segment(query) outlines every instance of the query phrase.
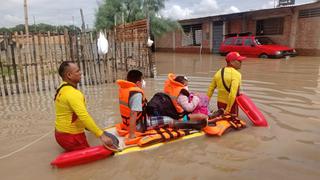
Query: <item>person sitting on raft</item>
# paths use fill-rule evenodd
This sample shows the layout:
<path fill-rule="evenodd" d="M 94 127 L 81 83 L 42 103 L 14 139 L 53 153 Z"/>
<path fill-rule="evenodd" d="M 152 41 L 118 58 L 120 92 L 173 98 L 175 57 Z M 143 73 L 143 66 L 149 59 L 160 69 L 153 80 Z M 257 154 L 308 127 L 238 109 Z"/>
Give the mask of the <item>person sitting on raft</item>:
<path fill-rule="evenodd" d="M 171 99 L 176 110 L 182 119 L 183 122 L 192 121 L 205 121 L 208 117 L 207 115 L 200 113 L 192 113 L 199 103 L 200 99 L 195 95 L 192 99 L 193 100 L 189 101 L 190 91 L 189 93 L 188 86 L 188 79 L 184 76 L 175 76 L 175 74 L 171 73 L 169 75 L 168 73 L 168 78 L 165 82 L 164 89 L 164 93 L 165 93 L 170 96 Z"/>
<path fill-rule="evenodd" d="M 120 112 L 122 119 L 122 124 L 128 132 L 128 139 L 132 139 L 135 138 L 135 131 L 143 131 L 144 122 L 145 118 L 145 114 L 144 109 L 146 108 L 147 100 L 144 94 L 143 88 L 144 88 L 146 83 L 143 78 L 143 73 L 138 70 L 130 70 L 127 74 L 126 80 L 116 80 L 119 87 L 119 102 Z"/>
<path fill-rule="evenodd" d="M 207 94 L 209 98 L 211 98 L 215 89 L 217 88 L 218 90 L 217 101 L 217 105 L 218 109 L 222 108 L 223 109 L 225 114 L 229 114 L 233 116 L 238 116 L 238 106 L 236 102 L 235 101 L 236 98 L 239 93 L 239 89 L 241 84 L 241 73 L 238 71 L 241 67 L 242 62 L 246 57 L 242 56 L 237 52 L 231 52 L 227 54 L 226 59 L 227 66 L 220 69 L 216 72 L 208 89 Z"/>
<path fill-rule="evenodd" d="M 56 114 L 55 127 L 55 137 L 58 144 L 67 151 L 80 150 L 89 147 L 84 130 L 87 129 L 93 133 L 97 137 L 101 140 L 102 144 L 108 148 L 112 148 L 112 140 L 107 136 L 103 132 L 96 124 L 92 118 L 87 111 L 85 103 L 85 98 L 83 94 L 77 89 L 77 85 L 81 79 L 81 73 L 79 68 L 77 64 L 71 61 L 64 61 L 60 66 L 58 71 L 63 81 L 57 90 L 54 98 Z"/>
<path fill-rule="evenodd" d="M 121 128 L 128 131 L 127 141 L 129 144 L 132 139 L 132 143 L 136 137 L 136 132 L 144 132 L 144 131 L 161 127 L 168 125 L 168 126 L 173 127 L 174 125 L 174 119 L 170 117 L 166 116 L 147 116 L 147 109 L 146 111 L 147 104 L 147 100 L 144 94 L 143 88 L 145 87 L 146 83 L 143 78 L 143 74 L 138 70 L 130 70 L 127 74 L 127 80 L 116 80 L 119 87 L 119 102 L 120 112 L 122 119 L 122 123 L 120 123 Z"/>

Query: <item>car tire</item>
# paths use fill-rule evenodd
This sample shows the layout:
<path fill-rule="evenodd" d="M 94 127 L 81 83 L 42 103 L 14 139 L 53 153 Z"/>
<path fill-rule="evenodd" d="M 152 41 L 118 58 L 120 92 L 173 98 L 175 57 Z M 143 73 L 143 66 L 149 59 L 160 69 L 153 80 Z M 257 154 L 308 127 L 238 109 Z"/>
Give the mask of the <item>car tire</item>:
<path fill-rule="evenodd" d="M 267 54 L 262 54 L 258 57 L 261 58 L 265 59 L 269 57 L 268 56 Z"/>

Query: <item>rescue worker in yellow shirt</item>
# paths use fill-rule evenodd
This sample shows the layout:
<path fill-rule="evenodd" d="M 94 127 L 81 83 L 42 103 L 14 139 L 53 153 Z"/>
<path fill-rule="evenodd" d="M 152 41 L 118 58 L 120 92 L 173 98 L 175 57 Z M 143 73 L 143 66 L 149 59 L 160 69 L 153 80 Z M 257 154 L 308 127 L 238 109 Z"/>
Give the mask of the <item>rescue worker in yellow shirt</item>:
<path fill-rule="evenodd" d="M 55 102 L 56 117 L 55 124 L 55 137 L 58 144 L 67 151 L 80 150 L 89 147 L 86 137 L 84 132 L 85 128 L 92 132 L 94 135 L 100 139 L 103 145 L 109 148 L 112 148 L 112 140 L 107 136 L 104 133 L 96 124 L 92 118 L 87 111 L 85 102 L 85 98 L 83 94 L 77 89 L 77 85 L 80 81 L 81 77 L 81 73 L 79 68 L 77 64 L 73 62 L 69 61 L 65 61 L 60 65 L 59 70 L 59 74 L 63 81 L 57 90 L 54 100 Z"/>
<path fill-rule="evenodd" d="M 242 56 L 237 52 L 231 52 L 227 54 L 226 59 L 227 66 L 222 68 L 218 70 L 214 76 L 210 85 L 207 92 L 209 98 L 210 100 L 216 88 L 218 89 L 217 102 L 218 109 L 224 109 L 224 113 L 226 114 L 230 114 L 233 116 L 237 116 L 238 114 L 238 107 L 236 101 L 235 103 L 236 98 L 239 93 L 239 89 L 241 84 L 241 73 L 238 71 L 241 67 L 242 62 L 246 57 Z"/>

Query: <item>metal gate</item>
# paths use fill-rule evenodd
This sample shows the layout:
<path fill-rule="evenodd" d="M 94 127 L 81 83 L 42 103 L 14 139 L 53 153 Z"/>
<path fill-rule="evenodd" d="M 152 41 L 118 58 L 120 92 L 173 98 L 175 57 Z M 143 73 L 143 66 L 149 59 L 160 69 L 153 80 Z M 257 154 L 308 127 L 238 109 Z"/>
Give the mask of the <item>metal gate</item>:
<path fill-rule="evenodd" d="M 219 53 L 219 49 L 220 45 L 223 40 L 223 21 L 217 21 L 213 22 L 213 48 L 212 52 L 215 53 Z"/>

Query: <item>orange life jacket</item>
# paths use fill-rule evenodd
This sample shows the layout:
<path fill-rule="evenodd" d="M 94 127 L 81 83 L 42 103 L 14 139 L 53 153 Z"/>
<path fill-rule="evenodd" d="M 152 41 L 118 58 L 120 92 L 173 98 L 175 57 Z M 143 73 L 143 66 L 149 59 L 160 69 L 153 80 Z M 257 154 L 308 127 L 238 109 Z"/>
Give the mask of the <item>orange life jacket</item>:
<path fill-rule="evenodd" d="M 183 88 L 184 90 L 184 85 L 174 80 L 176 76 L 172 73 L 170 73 L 168 74 L 168 78 L 165 82 L 164 89 L 164 93 L 165 93 L 170 96 L 171 99 L 178 113 L 183 114 L 184 112 L 183 108 L 178 104 L 177 100 L 178 96 L 180 93 Z"/>
<path fill-rule="evenodd" d="M 136 137 L 132 139 L 126 139 L 128 138 L 124 139 L 125 145 L 131 145 L 146 146 L 150 145 L 154 143 L 171 140 L 171 139 L 175 139 L 189 134 L 189 130 L 177 130 L 170 128 L 161 128 L 157 129 L 151 129 L 144 132 L 143 133 L 139 132 L 135 132 Z M 123 137 L 124 137 L 128 137 L 129 133 L 128 130 L 124 129 L 123 126 L 124 126 L 121 122 L 120 124 L 116 124 L 116 130 L 119 135 Z"/>
<path fill-rule="evenodd" d="M 207 126 L 202 130 L 208 135 L 213 135 L 222 136 L 227 129 L 231 127 L 231 124 L 226 120 L 221 120 L 215 123 L 217 124 L 214 126 Z"/>
<path fill-rule="evenodd" d="M 222 136 L 228 129 L 232 127 L 234 129 L 238 130 L 246 127 L 246 123 L 243 121 L 237 118 L 233 118 L 226 116 L 226 118 L 219 119 L 216 123 L 215 121 L 215 125 L 209 125 L 202 129 L 208 135 L 213 135 Z"/>
<path fill-rule="evenodd" d="M 161 142 L 168 141 L 182 137 L 191 133 L 187 130 L 177 130 L 169 128 L 161 128 L 157 130 L 152 130 L 157 132 L 158 133 L 147 135 L 145 136 L 140 139 L 137 144 L 141 147 L 148 146 L 157 143 Z"/>
<path fill-rule="evenodd" d="M 147 100 L 145 98 L 143 90 L 140 88 L 134 83 L 124 80 L 117 80 L 117 83 L 119 87 L 119 102 L 120 112 L 122 119 L 122 124 L 124 125 L 125 129 L 128 129 L 129 128 L 130 114 L 131 110 L 129 106 L 129 101 L 132 96 L 137 93 L 141 93 L 143 97 L 142 100 L 142 109 L 144 110 L 146 105 Z M 144 111 L 141 112 L 138 112 L 137 118 L 136 122 L 138 123 L 136 124 L 141 123 L 144 119 Z"/>

